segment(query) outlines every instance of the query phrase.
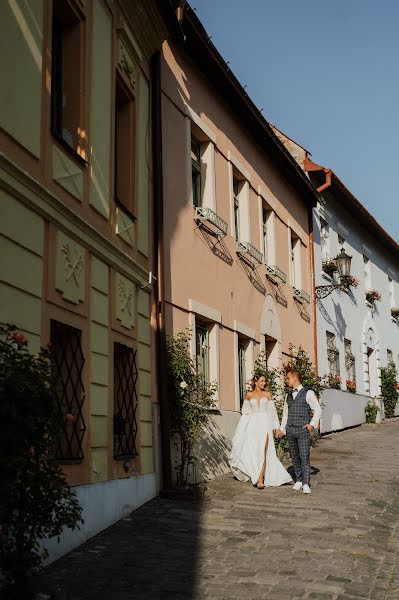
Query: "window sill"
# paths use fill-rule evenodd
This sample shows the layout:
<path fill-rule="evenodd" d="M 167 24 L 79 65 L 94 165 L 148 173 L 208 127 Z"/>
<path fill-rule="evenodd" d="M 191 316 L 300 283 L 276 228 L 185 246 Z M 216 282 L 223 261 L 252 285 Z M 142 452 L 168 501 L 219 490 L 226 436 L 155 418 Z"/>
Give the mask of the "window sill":
<path fill-rule="evenodd" d="M 89 165 L 88 161 L 87 161 L 70 146 L 62 137 L 59 133 L 52 129 L 51 132 L 53 137 L 56 141 L 68 155 L 72 157 L 79 165 L 85 167 Z"/>
<path fill-rule="evenodd" d="M 391 316 L 391 321 L 396 324 L 398 325 L 399 323 L 399 318 Z"/>

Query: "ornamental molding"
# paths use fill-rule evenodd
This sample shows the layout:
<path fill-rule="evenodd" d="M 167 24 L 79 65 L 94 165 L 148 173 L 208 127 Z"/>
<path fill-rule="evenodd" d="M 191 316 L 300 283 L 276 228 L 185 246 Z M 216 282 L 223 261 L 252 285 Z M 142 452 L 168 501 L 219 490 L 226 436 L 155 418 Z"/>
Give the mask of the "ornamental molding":
<path fill-rule="evenodd" d="M 77 304 L 85 301 L 85 251 L 83 247 L 58 230 L 57 235 L 56 266 L 55 283 L 56 289 L 61 293 L 64 300 Z"/>
<path fill-rule="evenodd" d="M 130 330 L 134 325 L 134 312 L 135 308 L 134 303 L 135 287 L 134 283 L 118 273 L 115 278 L 116 310 L 116 317 L 123 327 Z"/>
<path fill-rule="evenodd" d="M 126 76 L 133 90 L 134 90 L 137 84 L 138 74 L 138 66 L 142 59 L 142 54 L 125 19 L 121 18 L 117 27 L 118 39 L 118 65 L 121 70 Z"/>

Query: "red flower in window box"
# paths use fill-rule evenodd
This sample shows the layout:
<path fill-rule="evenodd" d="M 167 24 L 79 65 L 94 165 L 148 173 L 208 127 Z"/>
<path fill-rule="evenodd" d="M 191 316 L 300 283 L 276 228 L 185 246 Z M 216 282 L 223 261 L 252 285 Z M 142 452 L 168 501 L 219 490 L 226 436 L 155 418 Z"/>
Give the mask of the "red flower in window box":
<path fill-rule="evenodd" d="M 23 333 L 16 331 L 11 334 L 11 339 L 17 343 L 19 345 L 25 345 L 25 347 L 28 343 L 28 340 L 26 336 Z"/>
<path fill-rule="evenodd" d="M 352 393 L 356 393 L 356 381 L 354 381 L 347 379 L 346 382 L 347 391 L 351 392 Z"/>

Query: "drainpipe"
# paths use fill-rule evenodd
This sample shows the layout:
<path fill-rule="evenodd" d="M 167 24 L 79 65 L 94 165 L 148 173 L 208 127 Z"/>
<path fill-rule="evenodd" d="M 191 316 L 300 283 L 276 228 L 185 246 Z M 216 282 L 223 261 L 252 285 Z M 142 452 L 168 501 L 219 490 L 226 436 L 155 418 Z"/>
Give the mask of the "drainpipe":
<path fill-rule="evenodd" d="M 313 211 L 312 207 L 309 207 L 308 216 L 309 237 L 310 253 L 311 282 L 313 293 L 313 307 L 314 333 L 313 337 L 314 349 L 314 359 L 315 363 L 316 375 L 318 374 L 318 360 L 317 337 L 317 311 L 315 281 L 315 267 L 314 244 L 314 239 L 313 216 Z"/>
<path fill-rule="evenodd" d="M 309 159 L 307 154 L 304 161 L 304 170 L 308 172 L 311 171 L 324 171 L 326 178 L 325 183 L 318 187 L 316 191 L 320 193 L 332 185 L 332 170 L 328 168 L 325 168 L 315 163 Z"/>
<path fill-rule="evenodd" d="M 171 466 L 170 431 L 167 376 L 167 365 L 164 296 L 164 248 L 163 225 L 164 218 L 163 203 L 162 127 L 162 120 L 161 101 L 162 97 L 161 78 L 161 52 L 157 51 L 152 57 L 150 65 L 151 71 L 151 84 L 152 148 L 153 180 L 153 255 L 154 269 L 157 279 L 154 288 L 154 303 L 156 310 L 156 370 L 158 386 L 158 395 L 160 411 L 160 424 L 162 461 L 162 489 L 168 489 L 171 484 Z"/>

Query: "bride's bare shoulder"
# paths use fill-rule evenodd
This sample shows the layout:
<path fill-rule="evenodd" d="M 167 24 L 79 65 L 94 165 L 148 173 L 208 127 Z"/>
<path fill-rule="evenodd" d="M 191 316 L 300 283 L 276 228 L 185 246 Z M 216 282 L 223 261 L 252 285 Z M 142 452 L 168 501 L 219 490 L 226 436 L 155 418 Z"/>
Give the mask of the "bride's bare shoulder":
<path fill-rule="evenodd" d="M 265 394 L 266 398 L 268 398 L 268 400 L 272 401 L 272 396 L 270 391 L 266 391 Z"/>
<path fill-rule="evenodd" d="M 245 400 L 248 400 L 252 398 L 253 396 L 253 392 L 247 392 L 245 395 Z"/>

